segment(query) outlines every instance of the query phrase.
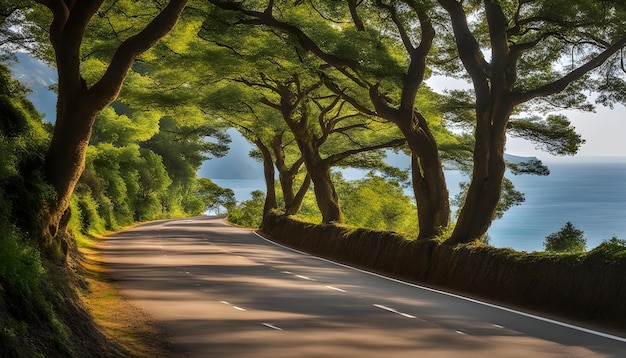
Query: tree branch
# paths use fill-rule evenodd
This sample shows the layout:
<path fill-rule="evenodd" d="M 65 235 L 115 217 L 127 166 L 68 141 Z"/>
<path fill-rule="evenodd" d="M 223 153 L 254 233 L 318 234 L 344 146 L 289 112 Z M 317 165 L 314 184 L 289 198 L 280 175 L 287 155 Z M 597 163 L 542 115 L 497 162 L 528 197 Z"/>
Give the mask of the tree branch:
<path fill-rule="evenodd" d="M 392 20 L 396 26 L 400 35 L 403 44 L 407 52 L 407 53 L 411 54 L 415 49 L 410 38 L 406 29 L 398 17 L 396 9 L 393 5 L 388 5 L 383 3 L 382 0 L 376 0 L 376 4 L 379 8 L 384 9 L 390 14 Z"/>
<path fill-rule="evenodd" d="M 357 8 L 360 3 L 359 2 L 358 4 L 356 0 L 347 0 L 348 7 L 351 15 L 352 20 L 356 27 L 358 31 L 365 31 L 365 27 L 363 22 L 359 16 L 357 10 Z"/>
<path fill-rule="evenodd" d="M 489 83 L 488 79 L 489 65 L 485 60 L 476 39 L 469 28 L 466 16 L 462 4 L 456 0 L 437 0 L 446 10 L 450 16 L 452 21 L 453 30 L 456 40 L 457 47 L 460 57 L 472 80 L 474 87 L 476 93 L 489 93 Z"/>
<path fill-rule="evenodd" d="M 89 90 L 89 94 L 95 102 L 97 108 L 103 108 L 115 99 L 119 93 L 124 78 L 134 60 L 151 47 L 171 30 L 176 23 L 188 0 L 171 0 L 165 8 L 141 31 L 123 42 L 114 54 L 110 64 L 102 78 Z"/>
<path fill-rule="evenodd" d="M 403 139 L 395 139 L 385 143 L 353 149 L 340 153 L 334 154 L 324 159 L 332 164 L 337 163 L 346 158 L 350 156 L 358 154 L 364 152 L 394 147 L 398 147 L 405 144 L 406 139 L 402 138 Z"/>
<path fill-rule="evenodd" d="M 586 74 L 596 68 L 602 65 L 606 60 L 626 46 L 626 36 L 625 36 L 608 48 L 584 64 L 580 66 L 561 78 L 537 88 L 523 93 L 517 94 L 514 99 L 514 104 L 520 104 L 528 101 L 534 98 L 552 95 L 562 91 L 571 83 L 581 78 Z"/>

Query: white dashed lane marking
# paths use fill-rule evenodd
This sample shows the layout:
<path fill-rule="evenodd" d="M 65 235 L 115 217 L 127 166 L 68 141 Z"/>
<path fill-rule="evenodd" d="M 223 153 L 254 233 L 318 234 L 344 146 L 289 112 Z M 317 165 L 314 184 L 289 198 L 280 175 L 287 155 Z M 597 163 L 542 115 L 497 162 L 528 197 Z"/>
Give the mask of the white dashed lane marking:
<path fill-rule="evenodd" d="M 241 307 L 233 305 L 230 303 L 226 301 L 219 301 L 223 304 L 228 305 L 232 307 L 237 310 L 242 311 L 247 311 L 247 310 Z"/>
<path fill-rule="evenodd" d="M 415 316 L 400 312 L 392 308 L 382 305 L 378 304 L 374 304 L 373 306 L 402 316 L 407 318 L 416 319 L 418 318 Z"/>
<path fill-rule="evenodd" d="M 306 280 L 313 281 L 317 281 L 313 279 L 306 276 L 300 275 L 295 275 L 296 277 Z"/>
<path fill-rule="evenodd" d="M 342 289 L 331 286 L 327 285 L 329 286 L 325 286 L 326 288 L 337 291 L 342 292 L 346 293 L 344 292 L 348 292 Z"/>
<path fill-rule="evenodd" d="M 274 325 L 267 323 L 263 323 L 261 324 L 269 328 L 280 331 L 283 331 L 283 329 Z"/>

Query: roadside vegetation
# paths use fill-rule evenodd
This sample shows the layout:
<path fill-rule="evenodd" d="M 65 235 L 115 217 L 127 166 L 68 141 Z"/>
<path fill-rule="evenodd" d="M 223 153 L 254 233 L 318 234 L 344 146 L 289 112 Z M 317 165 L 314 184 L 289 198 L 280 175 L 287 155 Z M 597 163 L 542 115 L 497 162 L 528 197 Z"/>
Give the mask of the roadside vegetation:
<path fill-rule="evenodd" d="M 110 337 L 127 334 L 102 325 L 98 308 L 83 304 L 90 291 L 108 296 L 94 264 L 94 237 L 142 221 L 195 215 L 225 209 L 234 224 L 270 229 L 277 213 L 319 224 L 337 226 L 367 238 L 394 231 L 406 236 L 401 245 L 435 245 L 450 260 L 458 247 L 469 248 L 468 257 L 504 257 L 510 262 L 572 263 L 585 262 L 622 268 L 626 256 L 625 241 L 614 237 L 586 253 L 584 234 L 568 222 L 562 230 L 546 237 L 546 253 L 527 254 L 491 249 L 484 243 L 490 223 L 525 198 L 505 175 L 549 175 L 549 169 L 539 160 L 508 164 L 504 157 L 507 136 L 524 138 L 553 155 L 575 155 L 584 141 L 559 110 L 566 108 L 591 111 L 594 107 L 585 94 L 594 92 L 600 105 L 624 102 L 623 58 L 626 41 L 626 7 L 620 2 L 517 0 L 479 1 L 432 0 L 418 1 L 268 1 L 180 0 L 141 2 L 127 0 L 78 2 L 21 0 L 0 3 L 0 56 L 6 65 L 16 51 L 26 51 L 58 70 L 57 109 L 54 123 L 45 123 L 26 97 L 28 89 L 12 78 L 5 64 L 0 67 L 0 240 L 0 356 L 35 356 L 92 357 L 143 354 Z M 266 190 L 253 193 L 250 200 L 236 204 L 233 192 L 196 175 L 203 162 L 228 151 L 227 128 L 235 128 L 257 148 L 251 155 L 263 163 Z M 471 179 L 454 202 L 460 211 L 452 213 L 444 171 L 447 167 L 466 171 Z M 434 73 L 469 81 L 473 90 L 436 93 L 424 83 Z M 402 151 L 411 157 L 411 169 L 405 172 L 385 162 L 388 151 Z M 370 172 L 360 180 L 348 181 L 338 174 L 342 168 L 357 168 Z M 413 196 L 404 195 L 404 187 L 411 187 Z M 489 272 L 500 278 L 506 272 Z M 384 265 L 395 265 L 393 257 Z"/>

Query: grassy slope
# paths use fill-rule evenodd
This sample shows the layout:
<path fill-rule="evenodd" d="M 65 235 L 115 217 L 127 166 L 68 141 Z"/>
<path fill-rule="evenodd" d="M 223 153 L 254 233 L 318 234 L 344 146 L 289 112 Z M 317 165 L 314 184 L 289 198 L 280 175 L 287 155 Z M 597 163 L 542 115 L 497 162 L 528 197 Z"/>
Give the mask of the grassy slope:
<path fill-rule="evenodd" d="M 107 267 L 103 264 L 100 249 L 105 242 L 105 238 L 91 237 L 85 240 L 81 240 L 80 257 L 82 277 L 89 287 L 80 291 L 80 298 L 85 307 L 87 307 L 96 324 L 106 337 L 120 347 L 125 356 L 144 357 L 156 357 L 179 356 L 182 354 L 175 347 L 168 343 L 164 335 L 145 312 L 136 307 L 120 294 L 118 288 L 108 275 Z"/>
<path fill-rule="evenodd" d="M 91 237 L 78 239 L 79 248 L 73 249 L 66 266 L 59 266 L 43 262 L 45 269 L 43 276 L 46 301 L 42 304 L 45 309 L 31 307 L 31 299 L 15 300 L 9 291 L 2 293 L 4 282 L 0 287 L 0 358 L 45 357 L 61 357 L 65 358 L 78 357 L 92 358 L 131 357 L 161 357 L 184 356 L 181 352 L 167 342 L 164 336 L 147 315 L 123 297 L 108 275 L 107 268 L 102 262 L 99 249 L 106 239 Z"/>

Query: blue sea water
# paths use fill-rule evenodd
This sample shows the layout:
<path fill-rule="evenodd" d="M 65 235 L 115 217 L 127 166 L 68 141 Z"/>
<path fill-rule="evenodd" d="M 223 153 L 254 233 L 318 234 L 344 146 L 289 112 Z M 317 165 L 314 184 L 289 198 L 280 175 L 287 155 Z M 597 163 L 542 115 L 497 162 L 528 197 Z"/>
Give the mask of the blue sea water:
<path fill-rule="evenodd" d="M 489 231 L 492 245 L 499 247 L 510 247 L 517 250 L 532 251 L 542 251 L 545 236 L 560 230 L 568 220 L 577 228 L 584 231 L 587 242 L 587 250 L 595 247 L 603 241 L 615 236 L 626 240 L 626 162 L 603 162 L 581 163 L 549 163 L 551 174 L 545 177 L 531 176 L 515 176 L 511 177 L 518 190 L 525 193 L 526 202 L 509 210 L 502 219 L 495 221 Z"/>
<path fill-rule="evenodd" d="M 587 242 L 587 250 L 614 236 L 626 239 L 626 161 L 596 161 L 569 163 L 560 162 L 548 163 L 551 175 L 543 177 L 526 175 L 520 176 L 510 176 L 517 189 L 525 194 L 526 201 L 522 205 L 514 207 L 505 213 L 504 217 L 494 222 L 489 230 L 490 244 L 497 247 L 508 247 L 521 251 L 543 251 L 545 236 L 560 230 L 568 220 L 577 228 L 584 231 Z M 232 188 L 238 201 L 248 200 L 252 190 L 265 190 L 263 179 L 213 179 L 218 185 Z M 458 192 L 458 182 L 465 180 L 458 172 L 451 172 L 446 174 L 451 197 Z M 356 179 L 362 174 L 358 171 L 350 171 L 343 174 L 348 179 Z M 406 194 L 411 195 L 409 189 Z"/>

